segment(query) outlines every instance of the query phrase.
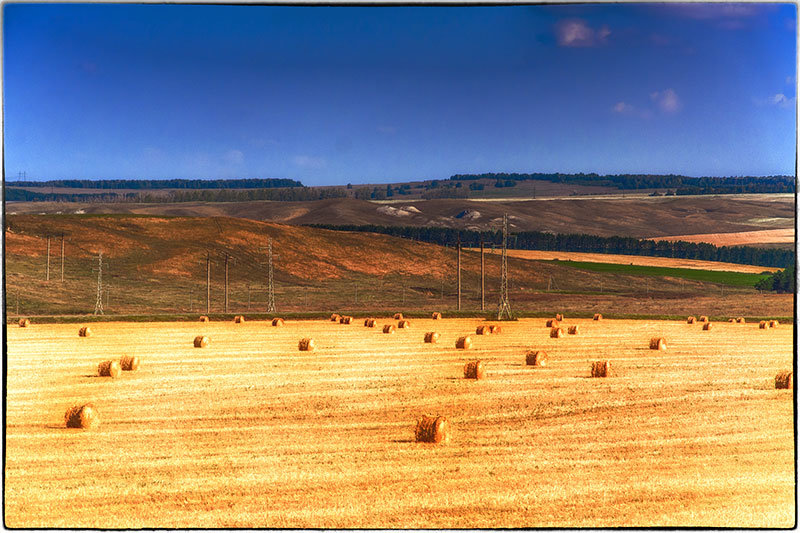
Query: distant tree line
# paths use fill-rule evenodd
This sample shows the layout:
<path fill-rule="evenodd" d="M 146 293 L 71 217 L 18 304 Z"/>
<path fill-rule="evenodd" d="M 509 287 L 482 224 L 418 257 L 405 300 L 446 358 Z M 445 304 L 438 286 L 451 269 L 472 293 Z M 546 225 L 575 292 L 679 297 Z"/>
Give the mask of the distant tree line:
<path fill-rule="evenodd" d="M 138 179 L 124 180 L 73 180 L 69 179 L 44 181 L 18 181 L 6 182 L 8 187 L 50 187 L 73 188 L 112 189 L 147 189 L 151 190 L 168 189 L 230 189 L 302 187 L 302 183 L 297 180 L 273 178 L 265 179 L 252 178 L 248 179 L 175 179 L 153 180 Z"/>
<path fill-rule="evenodd" d="M 774 273 L 769 277 L 758 281 L 755 285 L 755 288 L 766 291 L 775 291 L 779 293 L 794 293 L 796 289 L 795 266 L 791 264 L 789 267 Z"/>
<path fill-rule="evenodd" d="M 745 246 L 725 246 L 719 247 L 705 243 L 694 243 L 682 241 L 658 241 L 615 236 L 607 237 L 584 234 L 564 234 L 525 231 L 512 234 L 509 238 L 509 247 L 517 249 L 634 255 L 691 259 L 777 267 L 787 267 L 794 264 L 794 254 L 792 250 L 772 248 L 768 249 Z M 478 246 L 482 239 L 487 245 L 502 245 L 502 231 L 477 231 L 438 227 L 419 227 L 395 226 L 311 224 L 311 227 L 341 231 L 381 233 L 413 240 L 451 246 L 461 241 L 463 246 Z"/>
<path fill-rule="evenodd" d="M 258 189 L 230 190 L 222 189 L 185 190 L 154 194 L 147 192 L 121 193 L 42 193 L 21 189 L 5 188 L 5 201 L 39 201 L 105 203 L 162 203 L 185 202 L 235 202 L 259 200 L 286 201 L 308 201 L 346 197 L 348 192 L 342 187 L 326 188 L 292 187 L 290 188 Z"/>
<path fill-rule="evenodd" d="M 691 177 L 671 174 L 667 175 L 643 174 L 623 174 L 601 175 L 594 173 L 565 174 L 559 173 L 485 173 L 483 174 L 455 174 L 449 178 L 454 181 L 471 181 L 483 179 L 494 180 L 496 186 L 508 186 L 509 182 L 532 180 L 539 180 L 565 184 L 602 186 L 613 187 L 624 190 L 649 189 L 672 189 L 676 195 L 699 194 L 773 193 L 795 193 L 795 176 L 739 177 Z"/>

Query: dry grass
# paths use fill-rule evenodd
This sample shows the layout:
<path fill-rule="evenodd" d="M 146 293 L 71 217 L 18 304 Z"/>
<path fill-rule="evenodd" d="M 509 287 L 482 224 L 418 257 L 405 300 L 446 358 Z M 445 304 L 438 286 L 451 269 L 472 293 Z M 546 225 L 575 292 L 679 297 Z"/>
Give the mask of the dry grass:
<path fill-rule="evenodd" d="M 789 323 L 765 332 L 755 324 L 716 324 L 712 335 L 680 322 L 571 319 L 586 331 L 568 342 L 549 338 L 539 319 L 503 323 L 504 335 L 475 337 L 470 357 L 490 364 L 490 380 L 463 380 L 464 352 L 453 347 L 457 338 L 473 330 L 474 319 L 414 320 L 420 331 L 438 330 L 441 343 L 424 346 L 416 335 L 382 335 L 379 330 L 341 327 L 326 321 L 291 321 L 281 328 L 217 321 L 202 326 L 215 340 L 214 349 L 198 356 L 184 339 L 192 338 L 197 324 L 96 323 L 92 343 L 76 338 L 74 325 L 37 325 L 35 337 L 26 328 L 8 328 L 5 494 L 5 518 L 7 527 L 172 528 L 176 527 L 387 528 L 607 527 L 626 526 L 792 527 L 795 516 L 793 402 L 791 390 L 774 389 L 777 372 L 792 368 L 794 327 Z M 147 338 L 147 365 L 113 384 L 87 375 L 94 364 L 141 344 Z M 422 415 L 443 416 L 453 425 L 450 443 L 437 446 L 415 442 L 415 426 Z M 93 402 L 104 422 L 91 433 L 64 428 L 64 412 L 69 406 Z M 602 358 L 598 346 L 612 361 L 617 378 L 589 379 L 591 361 Z M 548 366 L 532 369 L 520 358 L 529 346 L 550 354 Z M 313 356 L 296 352 L 297 340 L 307 335 L 319 341 Z M 648 351 L 647 342 L 656 335 L 671 339 L 669 352 Z"/>

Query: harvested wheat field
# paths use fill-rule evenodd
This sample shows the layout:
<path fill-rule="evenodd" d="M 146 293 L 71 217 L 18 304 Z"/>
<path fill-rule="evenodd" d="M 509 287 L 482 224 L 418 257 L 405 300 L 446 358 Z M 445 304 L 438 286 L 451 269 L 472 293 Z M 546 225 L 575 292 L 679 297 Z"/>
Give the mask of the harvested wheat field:
<path fill-rule="evenodd" d="M 455 349 L 456 338 L 475 332 L 479 319 L 414 319 L 415 328 L 384 336 L 380 329 L 347 327 L 327 321 L 289 321 L 280 329 L 267 322 L 92 323 L 93 337 L 78 338 L 74 324 L 8 328 L 5 517 L 7 527 L 134 528 L 216 527 L 337 528 L 439 528 L 668 526 L 792 527 L 795 523 L 793 391 L 774 388 L 777 373 L 792 369 L 793 325 L 762 330 L 755 324 L 717 323 L 712 331 L 681 321 L 564 320 L 564 326 L 580 325 L 581 335 L 552 339 L 541 318 L 503 323 L 503 335 L 474 336 L 471 351 Z M 449 443 L 415 443 L 415 428 L 424 415 L 445 417 L 449 423 Z M 98 363 L 123 355 L 139 356 L 142 366 L 113 380 L 96 376 Z M 65 428 L 65 412 L 73 406 L 92 403 L 100 424 L 89 430 Z M 463 367 L 470 360 L 483 360 L 487 375 L 481 380 L 463 379 Z M 612 378 L 590 378 L 592 361 L 609 360 L 614 370 Z M 547 351 L 548 366 L 526 366 L 527 350 Z M 298 338 L 314 337 L 315 352 L 298 352 Z M 205 350 L 195 350 L 191 342 L 199 334 L 214 339 Z M 425 344 L 420 331 L 439 331 L 440 343 Z M 668 350 L 649 350 L 652 337 L 664 337 Z"/>

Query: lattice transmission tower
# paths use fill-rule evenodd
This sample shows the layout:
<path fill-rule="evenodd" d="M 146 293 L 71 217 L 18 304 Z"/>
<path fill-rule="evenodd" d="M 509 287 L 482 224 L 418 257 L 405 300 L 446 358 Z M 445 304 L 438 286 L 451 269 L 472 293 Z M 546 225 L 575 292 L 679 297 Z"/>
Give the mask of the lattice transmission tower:
<path fill-rule="evenodd" d="M 504 214 L 503 225 L 503 242 L 501 264 L 501 276 L 500 303 L 499 303 L 497 319 L 502 321 L 504 314 L 507 320 L 513 320 L 508 295 L 508 284 L 507 261 L 508 220 L 507 214 Z"/>
<path fill-rule="evenodd" d="M 273 262 L 272 243 L 272 239 L 269 239 L 268 250 L 268 299 L 267 312 L 276 312 L 274 292 L 273 275 Z"/>
<path fill-rule="evenodd" d="M 104 314 L 103 310 L 102 293 L 102 250 L 98 255 L 98 265 L 97 270 L 98 274 L 97 285 L 97 291 L 95 308 L 94 313 L 96 315 L 100 314 Z"/>

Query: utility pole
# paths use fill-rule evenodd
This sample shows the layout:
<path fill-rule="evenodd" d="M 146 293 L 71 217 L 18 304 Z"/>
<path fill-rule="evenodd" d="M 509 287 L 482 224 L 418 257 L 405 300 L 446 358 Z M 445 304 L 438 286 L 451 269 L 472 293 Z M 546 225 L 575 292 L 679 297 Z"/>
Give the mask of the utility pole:
<path fill-rule="evenodd" d="M 480 250 L 481 256 L 480 255 L 481 263 L 481 310 L 484 311 L 485 309 L 485 271 L 484 248 L 484 242 L 481 238 L 480 246 Z"/>
<path fill-rule="evenodd" d="M 98 262 L 97 273 L 98 271 L 97 288 L 96 303 L 94 313 L 96 315 L 103 314 L 102 291 L 102 250 L 98 255 Z"/>
<path fill-rule="evenodd" d="M 457 247 L 457 310 L 460 311 L 461 309 L 461 243 L 459 235 L 456 247 Z"/>
<path fill-rule="evenodd" d="M 501 265 L 501 296 L 498 308 L 498 314 L 497 319 L 501 320 L 504 314 L 510 320 L 513 318 L 511 312 L 510 304 L 508 298 L 508 284 L 507 261 L 508 222 L 508 218 L 507 214 L 504 214 L 503 225 L 503 243 Z"/>
<path fill-rule="evenodd" d="M 225 252 L 225 272 L 224 303 L 224 312 L 228 314 L 228 270 L 229 256 L 228 252 Z"/>
<path fill-rule="evenodd" d="M 50 274 L 50 237 L 48 234 L 47 239 L 47 251 L 46 272 L 46 281 L 49 282 Z"/>
<path fill-rule="evenodd" d="M 64 246 L 65 242 L 64 239 L 64 235 L 62 232 L 61 241 L 61 281 L 63 284 L 64 280 Z"/>

